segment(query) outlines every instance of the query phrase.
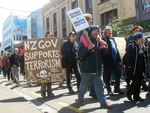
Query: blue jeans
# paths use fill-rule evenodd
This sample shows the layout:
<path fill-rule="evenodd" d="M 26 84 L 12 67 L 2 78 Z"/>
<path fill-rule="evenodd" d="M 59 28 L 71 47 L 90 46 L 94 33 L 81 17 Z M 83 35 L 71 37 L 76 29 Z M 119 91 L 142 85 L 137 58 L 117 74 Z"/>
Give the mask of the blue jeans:
<path fill-rule="evenodd" d="M 85 95 L 88 84 L 91 84 L 89 83 L 93 82 L 94 89 L 99 102 L 101 103 L 99 104 L 102 104 L 106 102 L 106 98 L 104 94 L 104 91 L 102 79 L 102 74 L 97 74 L 95 75 L 87 73 L 82 72 L 82 77 L 79 89 L 78 97 L 79 99 L 83 99 L 84 97 L 84 93 Z"/>

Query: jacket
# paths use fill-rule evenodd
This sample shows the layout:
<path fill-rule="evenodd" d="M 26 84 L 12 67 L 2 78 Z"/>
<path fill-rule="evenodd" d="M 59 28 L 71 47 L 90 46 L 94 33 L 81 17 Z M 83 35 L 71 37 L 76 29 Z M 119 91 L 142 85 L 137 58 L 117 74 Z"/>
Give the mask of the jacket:
<path fill-rule="evenodd" d="M 127 59 L 126 66 L 125 68 L 128 74 L 129 73 L 131 75 L 135 75 L 135 72 L 139 70 L 137 70 L 138 59 L 137 61 L 138 57 L 138 53 L 141 51 L 143 51 L 141 47 L 139 46 L 141 45 L 137 45 L 134 41 L 130 41 L 130 42 L 127 47 L 127 51 L 126 55 Z M 141 71 L 145 73 L 146 69 L 145 71 L 145 62 L 146 58 L 144 58 L 143 62 L 144 66 L 143 67 L 143 71 Z M 144 54 L 143 56 L 145 57 Z"/>
<path fill-rule="evenodd" d="M 12 67 L 14 65 L 19 66 L 20 59 L 19 55 L 13 54 L 12 54 L 10 58 L 10 63 Z"/>
<path fill-rule="evenodd" d="M 77 61 L 78 57 L 78 45 L 76 41 L 75 40 L 72 44 L 69 39 L 68 41 L 67 39 L 67 42 L 64 42 L 61 49 L 62 51 L 62 60 L 67 62 L 68 63 L 74 63 L 72 62 Z"/>
<path fill-rule="evenodd" d="M 10 70 L 10 57 L 6 57 L 4 64 L 4 66 L 6 70 L 6 71 Z"/>
<path fill-rule="evenodd" d="M 108 38 L 109 37 L 104 37 L 103 40 L 107 43 L 108 47 L 108 51 L 107 52 L 104 56 L 104 63 L 110 63 L 108 64 L 113 63 L 114 63 L 114 59 L 112 55 L 112 48 L 111 43 Z M 115 44 L 117 51 L 117 56 L 116 61 L 121 62 L 121 58 L 119 52 L 117 48 L 117 45 L 114 39 L 115 38 L 112 38 Z"/>
<path fill-rule="evenodd" d="M 78 54 L 80 58 L 81 56 L 80 68 L 81 66 L 81 72 L 90 73 L 98 73 L 96 74 L 101 73 L 103 73 L 103 64 L 102 55 L 101 51 L 99 47 L 99 43 L 97 42 L 95 38 L 90 38 L 92 42 L 95 46 L 92 51 L 89 51 L 87 46 L 86 48 L 82 42 L 81 41 L 79 45 L 79 49 Z"/>

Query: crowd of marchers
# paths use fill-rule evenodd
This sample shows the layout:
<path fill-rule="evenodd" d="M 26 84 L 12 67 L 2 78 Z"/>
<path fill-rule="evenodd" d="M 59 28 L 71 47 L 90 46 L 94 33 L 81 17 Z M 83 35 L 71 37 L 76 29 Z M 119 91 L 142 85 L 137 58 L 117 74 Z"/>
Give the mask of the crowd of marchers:
<path fill-rule="evenodd" d="M 88 13 L 84 15 L 89 25 L 89 27 L 79 32 L 72 31 L 69 33 L 68 40 L 64 41 L 61 46 L 61 50 L 62 68 L 63 77 L 62 81 L 59 81 L 59 87 L 63 87 L 63 83 L 65 80 L 68 90 L 69 94 L 76 94 L 72 87 L 71 80 L 71 76 L 73 72 L 75 76 L 77 83 L 77 92 L 78 102 L 80 105 L 84 105 L 84 96 L 88 88 L 90 91 L 89 95 L 94 99 L 98 100 L 101 108 L 112 109 L 114 105 L 110 105 L 107 101 L 104 92 L 105 87 L 109 96 L 113 96 L 115 92 L 121 95 L 125 95 L 129 101 L 145 101 L 140 95 L 140 90 L 149 91 L 150 93 L 150 84 L 149 80 L 150 62 L 149 58 L 150 54 L 150 45 L 147 38 L 143 37 L 143 28 L 139 26 L 132 26 L 132 33 L 129 37 L 125 38 L 126 42 L 126 52 L 122 59 L 121 58 L 114 38 L 113 37 L 112 29 L 110 26 L 106 26 L 103 32 L 98 25 L 92 25 L 92 15 Z M 13 80 L 15 83 L 19 84 L 19 78 L 18 73 L 19 65 L 22 75 L 25 76 L 24 67 L 24 63 L 23 56 L 24 52 L 19 52 L 18 48 L 15 48 L 14 52 L 11 56 L 5 52 L 3 56 L 2 61 L 3 76 L 9 80 Z M 50 82 L 48 83 L 42 83 L 41 88 L 41 95 L 43 98 L 47 96 L 52 97 L 56 96 L 52 92 L 52 83 Z M 120 90 L 120 80 L 122 75 L 124 76 L 127 85 L 126 91 Z M 47 31 L 45 37 L 48 38 L 53 38 L 53 34 L 49 31 Z M 111 87 L 112 75 L 114 76 L 114 88 Z M 121 64 L 124 68 L 123 72 L 121 68 Z M 149 83 L 147 86 L 147 81 Z"/>

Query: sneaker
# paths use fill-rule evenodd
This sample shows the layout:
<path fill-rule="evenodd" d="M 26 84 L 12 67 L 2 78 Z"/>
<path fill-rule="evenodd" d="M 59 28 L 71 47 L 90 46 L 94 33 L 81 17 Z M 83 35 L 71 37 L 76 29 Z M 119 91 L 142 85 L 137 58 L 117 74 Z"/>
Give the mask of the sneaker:
<path fill-rule="evenodd" d="M 119 93 L 120 95 L 124 95 L 124 92 L 119 89 L 114 89 L 114 93 Z"/>
<path fill-rule="evenodd" d="M 78 101 L 78 103 L 82 106 L 85 104 L 83 99 L 81 98 L 79 98 Z"/>
<path fill-rule="evenodd" d="M 108 91 L 108 95 L 113 96 L 114 95 L 112 91 Z"/>
<path fill-rule="evenodd" d="M 45 93 L 41 93 L 41 95 L 44 99 L 46 96 L 46 94 Z"/>
<path fill-rule="evenodd" d="M 106 102 L 100 105 L 102 106 L 100 108 L 108 109 L 112 109 L 113 107 L 111 105 L 110 106 L 108 102 Z"/>
<path fill-rule="evenodd" d="M 75 93 L 71 88 L 69 91 L 69 94 L 75 94 Z"/>
<path fill-rule="evenodd" d="M 49 97 L 54 97 L 56 96 L 52 93 L 47 95 Z"/>

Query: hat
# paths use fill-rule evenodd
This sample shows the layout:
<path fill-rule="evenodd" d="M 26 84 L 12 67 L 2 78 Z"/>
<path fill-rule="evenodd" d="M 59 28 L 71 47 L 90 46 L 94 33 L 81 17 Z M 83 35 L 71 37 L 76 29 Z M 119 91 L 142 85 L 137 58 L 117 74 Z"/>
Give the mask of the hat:
<path fill-rule="evenodd" d="M 72 31 L 69 33 L 69 36 L 73 35 L 72 34 L 76 35 L 76 32 Z"/>
<path fill-rule="evenodd" d="M 140 25 L 139 27 L 139 31 L 142 32 L 144 30 Z"/>
<path fill-rule="evenodd" d="M 143 36 L 141 32 L 137 32 L 132 35 L 132 39 L 143 38 Z"/>
<path fill-rule="evenodd" d="M 18 51 L 18 48 L 13 49 L 16 51 Z"/>
<path fill-rule="evenodd" d="M 91 33 L 91 32 L 96 29 L 98 29 L 100 32 L 100 29 L 98 25 L 91 25 L 89 30 L 88 33 L 89 37 Z"/>

